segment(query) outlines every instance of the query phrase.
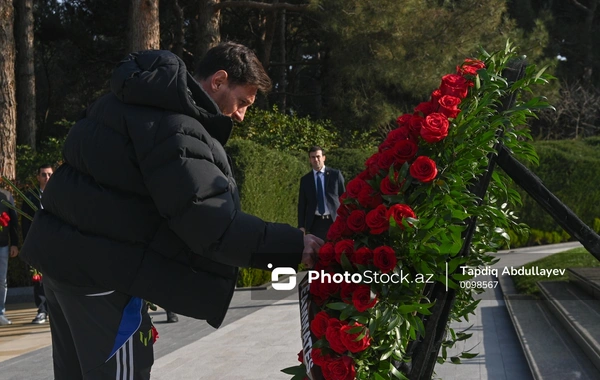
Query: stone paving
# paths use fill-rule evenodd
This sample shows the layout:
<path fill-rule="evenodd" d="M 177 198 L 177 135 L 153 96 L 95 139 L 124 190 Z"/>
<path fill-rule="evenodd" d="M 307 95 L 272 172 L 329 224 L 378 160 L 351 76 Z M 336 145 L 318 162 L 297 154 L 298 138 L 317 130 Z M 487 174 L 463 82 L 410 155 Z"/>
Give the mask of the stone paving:
<path fill-rule="evenodd" d="M 180 322 L 172 324 L 163 323 L 166 317 L 164 311 L 151 312 L 160 335 L 155 347 L 155 364 L 152 371 L 152 378 L 160 380 L 189 379 L 257 380 L 262 379 L 285 380 L 291 378 L 279 370 L 297 364 L 297 354 L 301 347 L 299 309 L 295 292 L 274 294 L 268 290 L 236 291 L 223 327 L 215 330 L 202 321 L 180 316 Z M 482 294 L 483 299 L 470 321 L 452 325 L 458 330 L 472 325 L 473 336 L 448 354 L 452 355 L 467 350 L 479 353 L 476 358 L 464 360 L 462 365 L 445 364 L 436 366 L 436 378 L 448 380 L 528 380 L 532 378 L 499 289 L 495 289 Z M 0 328 L 0 380 L 41 380 L 52 379 L 52 364 L 48 325 L 24 327 L 16 324 Z M 502 259 L 495 267 L 522 265 L 554 253 L 580 246 L 577 242 L 504 252 L 496 254 Z M 35 315 L 35 310 L 27 308 L 17 310 L 13 305 L 8 305 L 9 313 L 14 313 L 13 321 L 30 322 Z M 26 341 L 36 341 L 40 348 L 36 347 Z"/>

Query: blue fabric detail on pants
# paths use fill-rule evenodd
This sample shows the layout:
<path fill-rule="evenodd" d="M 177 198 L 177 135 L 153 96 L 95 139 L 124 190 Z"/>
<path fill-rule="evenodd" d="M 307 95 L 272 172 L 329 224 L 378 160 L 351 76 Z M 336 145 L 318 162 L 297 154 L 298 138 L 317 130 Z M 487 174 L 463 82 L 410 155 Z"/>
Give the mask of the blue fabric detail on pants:
<path fill-rule="evenodd" d="M 125 306 L 121 320 L 113 348 L 107 360 L 108 361 L 127 341 L 140 327 L 142 318 L 141 312 L 144 301 L 138 297 L 131 297 L 131 298 L 127 305 Z"/>

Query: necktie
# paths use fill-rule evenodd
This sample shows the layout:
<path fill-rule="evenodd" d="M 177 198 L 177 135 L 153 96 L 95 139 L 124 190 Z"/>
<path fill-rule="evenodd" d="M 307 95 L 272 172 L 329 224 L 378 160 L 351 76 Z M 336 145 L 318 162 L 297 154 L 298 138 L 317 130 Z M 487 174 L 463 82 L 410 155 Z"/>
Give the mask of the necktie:
<path fill-rule="evenodd" d="M 325 212 L 325 200 L 323 188 L 323 184 L 321 178 L 322 172 L 317 172 L 317 182 L 316 180 L 317 188 L 317 192 L 318 210 L 319 214 L 323 215 Z"/>

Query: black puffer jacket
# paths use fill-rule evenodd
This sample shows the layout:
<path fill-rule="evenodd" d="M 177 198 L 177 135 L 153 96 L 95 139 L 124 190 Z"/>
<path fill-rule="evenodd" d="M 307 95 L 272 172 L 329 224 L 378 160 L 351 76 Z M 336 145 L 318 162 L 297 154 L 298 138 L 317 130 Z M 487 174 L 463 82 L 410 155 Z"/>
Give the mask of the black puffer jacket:
<path fill-rule="evenodd" d="M 206 320 L 216 328 L 222 322 L 233 293 L 238 267 L 296 266 L 300 261 L 303 244 L 303 232 L 286 224 L 268 223 L 240 211 L 239 198 L 228 158 L 223 148 L 233 126 L 232 120 L 219 112 L 217 107 L 188 72 L 180 58 L 167 51 L 148 51 L 132 54 L 118 65 L 111 82 L 111 93 L 98 99 L 70 131 L 63 150 L 65 163 L 53 174 L 43 194 L 44 209 L 37 212 L 21 254 L 26 261 L 50 278 L 75 292 L 87 293 L 112 289 L 149 300 L 171 311 Z"/>

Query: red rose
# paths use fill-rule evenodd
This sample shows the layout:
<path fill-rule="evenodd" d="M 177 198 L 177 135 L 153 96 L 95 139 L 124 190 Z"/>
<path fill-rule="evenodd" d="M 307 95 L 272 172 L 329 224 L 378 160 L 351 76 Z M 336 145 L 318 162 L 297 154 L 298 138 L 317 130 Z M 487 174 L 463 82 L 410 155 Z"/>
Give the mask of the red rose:
<path fill-rule="evenodd" d="M 471 75 L 477 75 L 477 71 L 481 69 L 485 68 L 485 64 L 480 60 L 476 59 L 467 58 L 462 65 L 458 66 L 457 67 L 457 74 L 466 75 L 466 74 Z"/>
<path fill-rule="evenodd" d="M 334 241 L 335 241 L 341 238 L 347 228 L 346 221 L 345 217 L 340 216 L 339 215 L 330 227 L 327 233 L 327 240 Z"/>
<path fill-rule="evenodd" d="M 153 345 L 159 337 L 159 334 L 157 330 L 154 325 L 152 325 L 151 330 L 152 340 Z"/>
<path fill-rule="evenodd" d="M 442 93 L 440 89 L 437 89 L 432 92 L 430 101 L 434 104 L 438 104 L 439 99 L 442 97 Z"/>
<path fill-rule="evenodd" d="M 321 311 L 316 314 L 313 320 L 311 321 L 310 326 L 311 331 L 315 336 L 318 339 L 322 338 L 325 334 L 328 324 L 330 317 L 325 311 Z"/>
<path fill-rule="evenodd" d="M 341 333 L 340 328 L 348 323 L 341 321 L 336 318 L 330 318 L 328 324 L 325 335 L 326 339 L 328 342 L 331 349 L 336 352 L 340 354 L 344 353 L 347 349 L 346 348 L 341 341 Z"/>
<path fill-rule="evenodd" d="M 389 219 L 386 218 L 387 208 L 383 205 L 378 205 L 375 209 L 368 212 L 366 218 L 366 222 L 370 229 L 370 233 L 375 235 L 383 233 L 389 229 Z"/>
<path fill-rule="evenodd" d="M 299 362 L 304 363 L 303 350 L 300 350 L 297 355 L 298 355 L 298 360 Z"/>
<path fill-rule="evenodd" d="M 365 326 L 359 323 L 355 323 L 352 325 L 346 325 L 341 328 L 341 336 L 342 342 L 350 352 L 355 353 L 361 352 L 370 346 L 370 338 L 367 330 L 365 335 L 361 339 L 357 340 L 357 339 L 364 331 L 360 331 L 355 333 L 350 333 L 349 330 L 358 327 L 363 327 Z"/>
<path fill-rule="evenodd" d="M 365 208 L 368 208 L 368 204 L 370 203 L 373 191 L 369 184 L 368 186 L 363 187 L 357 198 L 360 205 Z"/>
<path fill-rule="evenodd" d="M 340 285 L 340 297 L 344 303 L 352 304 L 352 295 L 354 291 L 358 286 L 357 284 L 350 282 L 342 282 Z"/>
<path fill-rule="evenodd" d="M 375 266 L 380 269 L 382 273 L 388 273 L 392 271 L 397 264 L 397 260 L 395 256 L 395 251 L 391 247 L 387 246 L 381 246 L 373 250 L 374 256 L 373 260 Z"/>
<path fill-rule="evenodd" d="M 362 179 L 358 177 L 356 177 L 351 180 L 348 183 L 346 187 L 346 192 L 347 196 L 353 198 L 357 198 L 357 197 L 361 190 L 364 186 L 368 186 L 368 183 Z"/>
<path fill-rule="evenodd" d="M 356 372 L 354 367 L 354 363 L 353 359 L 347 356 L 341 356 L 341 357 L 333 359 L 327 362 L 325 366 L 322 367 L 323 376 L 325 380 L 354 380 L 356 376 Z"/>
<path fill-rule="evenodd" d="M 399 127 L 389 132 L 386 138 L 386 141 L 392 142 L 392 146 L 399 141 L 405 140 L 410 138 L 410 132 L 408 128 L 406 127 Z"/>
<path fill-rule="evenodd" d="M 349 207 L 348 207 L 343 203 L 342 196 L 340 198 L 340 206 L 337 211 L 338 218 L 339 217 L 341 217 L 347 220 L 347 218 L 349 215 L 350 211 Z M 344 196 L 346 193 L 343 194 L 343 195 Z"/>
<path fill-rule="evenodd" d="M 322 282 L 320 279 L 315 281 L 311 281 L 309 290 L 310 294 L 314 296 L 315 301 L 318 303 L 325 300 L 330 296 L 336 293 L 339 288 L 339 284 L 332 281 L 330 282 Z"/>
<path fill-rule="evenodd" d="M 378 163 L 379 155 L 381 153 L 376 153 L 366 160 L 365 165 L 370 176 L 372 177 L 376 175 L 379 171 L 380 169 L 377 163 Z"/>
<path fill-rule="evenodd" d="M 419 156 L 411 165 L 409 171 L 410 175 L 417 180 L 423 182 L 431 182 L 436 177 L 438 172 L 435 162 L 429 158 L 425 156 Z"/>
<path fill-rule="evenodd" d="M 393 150 L 394 154 L 394 162 L 396 167 L 399 167 L 406 162 L 411 161 L 415 156 L 418 150 L 417 144 L 413 140 L 406 140 L 398 141 L 394 146 Z"/>
<path fill-rule="evenodd" d="M 415 115 L 414 114 L 410 121 L 408 127 L 410 131 L 412 136 L 418 137 L 420 134 L 421 125 L 424 119 L 423 117 Z"/>
<path fill-rule="evenodd" d="M 396 119 L 396 124 L 397 122 L 398 127 L 408 127 L 409 124 L 411 119 L 412 119 L 413 115 L 409 114 L 403 114 Z"/>
<path fill-rule="evenodd" d="M 40 282 L 42 277 L 38 274 L 34 274 L 32 277 L 32 281 L 36 282 Z"/>
<path fill-rule="evenodd" d="M 372 261 L 373 257 L 373 253 L 371 249 L 367 247 L 361 247 L 354 252 L 353 259 L 354 259 L 354 263 L 359 265 L 368 266 Z"/>
<path fill-rule="evenodd" d="M 310 283 L 309 291 L 315 303 L 319 305 L 323 305 L 328 299 L 328 294 L 324 288 L 323 283 L 314 281 Z"/>
<path fill-rule="evenodd" d="M 413 210 L 408 205 L 404 204 L 393 204 L 388 210 L 385 217 L 389 220 L 390 217 L 393 217 L 397 225 L 402 229 L 404 229 L 404 225 L 402 224 L 402 220 L 408 217 L 415 218 L 415 214 Z"/>
<path fill-rule="evenodd" d="M 333 243 L 329 242 L 327 242 L 320 248 L 318 254 L 319 260 L 322 264 L 323 266 L 327 266 L 331 264 L 333 261 L 335 257 L 334 247 Z"/>
<path fill-rule="evenodd" d="M 359 285 L 352 295 L 352 302 L 354 306 L 359 312 L 363 312 L 373 307 L 377 302 L 377 298 L 372 296 L 370 286 L 366 285 Z"/>
<path fill-rule="evenodd" d="M 360 178 L 366 181 L 372 179 L 373 177 L 369 171 L 368 170 L 364 170 L 366 171 L 363 171 L 357 175 L 357 178 Z"/>
<path fill-rule="evenodd" d="M 356 233 L 360 233 L 364 231 L 368 228 L 365 221 L 366 213 L 362 210 L 355 210 L 350 213 L 347 222 L 348 228 L 352 231 Z"/>
<path fill-rule="evenodd" d="M 440 98 L 438 102 L 440 107 L 439 108 L 439 112 L 443 114 L 449 118 L 455 118 L 461 112 L 457 105 L 461 103 L 461 99 L 457 97 L 449 95 L 445 95 Z"/>
<path fill-rule="evenodd" d="M 394 151 L 392 150 L 385 150 L 380 153 L 379 152 L 377 164 L 380 170 L 383 170 L 387 172 L 389 168 L 393 163 L 394 165 L 395 158 Z"/>
<path fill-rule="evenodd" d="M 315 364 L 321 367 L 327 363 L 331 360 L 331 356 L 329 355 L 323 355 L 322 350 L 319 348 L 312 348 L 311 354 L 314 365 Z"/>
<path fill-rule="evenodd" d="M 460 75 L 456 74 L 446 74 L 442 79 L 440 90 L 443 95 L 450 95 L 458 97 L 462 99 L 466 97 L 468 93 L 468 88 L 473 86 L 473 82 L 467 79 Z"/>
<path fill-rule="evenodd" d="M 437 104 L 430 102 L 422 102 L 414 109 L 415 113 L 416 114 L 424 117 L 436 111 L 437 105 Z"/>
<path fill-rule="evenodd" d="M 349 239 L 345 239 L 335 244 L 334 251 L 335 249 L 335 258 L 337 262 L 341 264 L 341 254 L 345 254 L 347 258 L 351 261 L 352 261 L 352 257 L 354 253 L 354 240 Z"/>
<path fill-rule="evenodd" d="M 377 192 L 369 186 L 364 188 L 363 188 L 359 194 L 358 199 L 360 205 L 365 208 L 375 208 L 383 202 L 382 197 L 381 199 L 381 194 Z"/>
<path fill-rule="evenodd" d="M 2 212 L 2 214 L 0 214 L 0 226 L 4 227 L 8 227 L 10 221 L 10 217 L 9 216 L 6 212 Z"/>
<path fill-rule="evenodd" d="M 421 137 L 428 143 L 435 143 L 440 141 L 444 139 L 448 134 L 449 123 L 448 119 L 444 114 L 440 113 L 432 113 L 426 117 L 424 121 L 420 130 Z"/>
<path fill-rule="evenodd" d="M 389 195 L 396 195 L 400 192 L 401 186 L 397 184 L 392 183 L 389 178 L 389 176 L 385 176 L 382 180 L 380 184 L 380 190 L 382 194 Z"/>

